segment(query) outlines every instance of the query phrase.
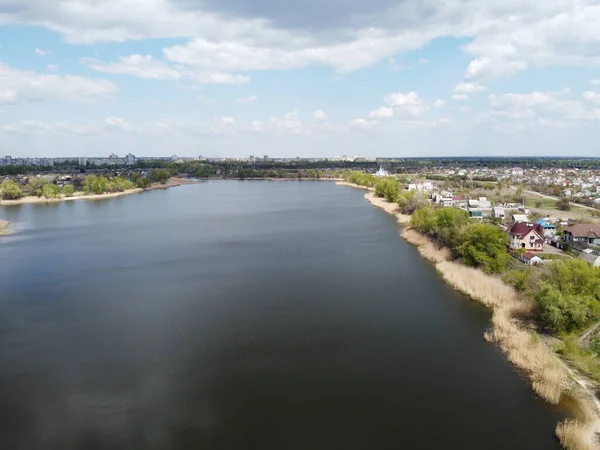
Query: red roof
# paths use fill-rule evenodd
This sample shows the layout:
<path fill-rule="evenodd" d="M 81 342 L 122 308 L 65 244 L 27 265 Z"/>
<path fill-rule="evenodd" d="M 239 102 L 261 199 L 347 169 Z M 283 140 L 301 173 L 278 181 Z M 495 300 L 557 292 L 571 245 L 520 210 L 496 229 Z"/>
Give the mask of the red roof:
<path fill-rule="evenodd" d="M 533 230 L 541 237 L 543 234 L 543 229 L 540 225 L 536 223 L 517 222 L 512 224 L 508 231 L 511 234 L 520 235 L 518 236 L 523 237 Z"/>
<path fill-rule="evenodd" d="M 529 260 L 536 256 L 536 255 L 530 252 L 528 252 L 524 254 L 524 258 Z"/>

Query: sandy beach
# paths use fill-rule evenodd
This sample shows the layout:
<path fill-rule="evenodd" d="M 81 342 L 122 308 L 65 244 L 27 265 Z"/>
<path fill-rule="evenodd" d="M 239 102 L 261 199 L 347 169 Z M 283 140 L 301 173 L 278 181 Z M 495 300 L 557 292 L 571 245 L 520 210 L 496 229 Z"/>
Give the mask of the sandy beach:
<path fill-rule="evenodd" d="M 56 203 L 64 201 L 86 200 L 88 201 L 109 199 L 128 195 L 142 193 L 142 192 L 169 188 L 189 184 L 196 184 L 198 181 L 185 178 L 173 177 L 166 184 L 155 183 L 145 189 L 139 188 L 131 189 L 120 192 L 100 194 L 96 194 L 84 195 L 84 193 L 80 191 L 74 193 L 72 197 L 63 197 L 52 199 L 48 199 L 44 197 L 29 196 L 16 200 L 0 200 L 0 206 L 8 206 L 30 204 L 45 204 Z"/>

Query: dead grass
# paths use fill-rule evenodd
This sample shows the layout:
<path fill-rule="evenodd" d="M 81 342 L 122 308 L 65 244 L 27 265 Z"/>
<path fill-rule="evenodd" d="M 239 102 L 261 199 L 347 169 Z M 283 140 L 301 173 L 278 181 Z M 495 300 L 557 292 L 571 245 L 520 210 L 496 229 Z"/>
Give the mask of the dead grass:
<path fill-rule="evenodd" d="M 400 234 L 404 239 L 417 247 L 422 256 L 431 261 L 436 263 L 440 263 L 445 261 L 449 261 L 452 257 L 451 252 L 447 247 L 438 247 L 432 240 L 420 233 L 412 229 L 407 228 Z"/>
<path fill-rule="evenodd" d="M 6 230 L 6 229 L 9 224 L 9 222 L 8 221 L 0 220 L 0 236 L 5 236 L 11 234 L 10 231 Z"/>
<path fill-rule="evenodd" d="M 586 426 L 577 420 L 567 419 L 556 426 L 556 433 L 562 446 L 568 450 L 592 450 L 593 446 L 587 442 L 586 435 Z"/>
<path fill-rule="evenodd" d="M 493 329 L 483 334 L 486 340 L 496 342 L 502 349 L 511 363 L 528 374 L 535 392 L 551 404 L 557 404 L 560 400 L 563 391 L 566 386 L 567 374 L 554 355 L 553 351 L 531 333 L 523 327 L 523 323 L 517 318 L 530 315 L 533 308 L 531 300 L 519 296 L 513 288 L 505 284 L 499 279 L 472 268 L 453 262 L 443 262 L 436 265 L 437 269 L 451 286 L 488 306 L 494 310 L 492 319 Z"/>

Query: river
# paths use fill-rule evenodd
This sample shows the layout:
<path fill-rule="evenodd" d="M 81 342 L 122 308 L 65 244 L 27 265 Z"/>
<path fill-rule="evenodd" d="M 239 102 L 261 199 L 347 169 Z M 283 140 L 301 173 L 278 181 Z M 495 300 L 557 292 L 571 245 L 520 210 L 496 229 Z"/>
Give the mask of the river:
<path fill-rule="evenodd" d="M 480 305 L 451 290 L 418 252 L 399 237 L 395 219 L 365 201 L 362 191 L 323 182 L 213 181 L 96 202 L 79 201 L 0 208 L 0 218 L 11 221 L 15 234 L 0 243 L 0 448 L 14 450 L 171 449 L 342 450 L 365 449 L 557 449 L 554 427 L 565 414 L 539 400 L 498 349 L 481 338 L 491 314 Z"/>

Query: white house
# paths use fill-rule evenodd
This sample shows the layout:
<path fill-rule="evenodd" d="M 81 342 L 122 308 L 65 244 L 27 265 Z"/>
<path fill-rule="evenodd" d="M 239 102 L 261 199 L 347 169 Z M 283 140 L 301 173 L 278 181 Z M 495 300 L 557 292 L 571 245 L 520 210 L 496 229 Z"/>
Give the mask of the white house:
<path fill-rule="evenodd" d="M 505 209 L 501 207 L 496 207 L 492 208 L 492 217 L 495 218 L 504 219 L 506 216 Z"/>
<path fill-rule="evenodd" d="M 378 171 L 374 174 L 378 177 L 386 177 L 390 175 L 388 171 L 384 170 L 382 167 L 379 167 Z"/>

